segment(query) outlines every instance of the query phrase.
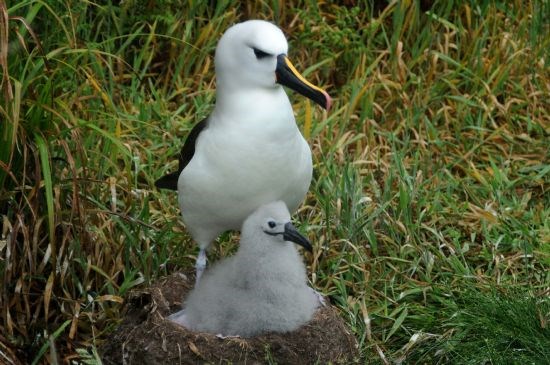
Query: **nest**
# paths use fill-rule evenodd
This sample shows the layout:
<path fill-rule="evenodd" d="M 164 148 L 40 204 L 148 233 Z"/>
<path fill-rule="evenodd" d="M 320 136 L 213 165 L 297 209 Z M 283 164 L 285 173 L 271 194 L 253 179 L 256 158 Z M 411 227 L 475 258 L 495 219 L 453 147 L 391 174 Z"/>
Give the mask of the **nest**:
<path fill-rule="evenodd" d="M 220 338 L 213 334 L 193 332 L 168 321 L 165 317 L 181 308 L 182 298 L 192 289 L 194 281 L 192 275 L 176 273 L 157 282 L 147 289 L 133 292 L 128 300 L 126 317 L 101 348 L 102 358 L 105 365 L 118 364 L 198 364 L 211 363 L 260 364 L 270 362 L 285 364 L 312 364 L 321 363 L 348 364 L 358 357 L 357 343 L 334 308 L 328 304 L 318 309 L 311 321 L 297 330 L 289 333 L 271 333 L 250 338 Z"/>

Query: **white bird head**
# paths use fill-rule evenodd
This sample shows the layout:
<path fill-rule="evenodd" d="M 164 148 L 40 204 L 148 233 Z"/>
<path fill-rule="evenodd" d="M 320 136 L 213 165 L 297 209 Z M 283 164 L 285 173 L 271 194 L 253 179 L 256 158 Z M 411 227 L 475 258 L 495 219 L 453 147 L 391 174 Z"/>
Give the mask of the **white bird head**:
<path fill-rule="evenodd" d="M 323 90 L 307 81 L 294 67 L 287 57 L 288 43 L 281 29 L 269 22 L 260 20 L 249 20 L 230 27 L 221 38 L 216 49 L 215 62 L 218 87 L 224 88 L 230 92 L 236 89 L 254 89 L 258 88 L 271 89 L 284 85 L 309 98 L 326 109 L 330 108 L 332 102 L 330 96 Z"/>
<path fill-rule="evenodd" d="M 244 221 L 242 232 L 243 237 L 248 235 L 247 239 L 241 240 L 241 244 L 244 242 L 249 242 L 256 245 L 261 245 L 270 244 L 279 245 L 284 242 L 292 242 L 300 245 L 311 252 L 313 248 L 307 238 L 300 234 L 291 222 L 289 211 L 285 203 L 281 201 L 277 201 L 261 206 Z"/>

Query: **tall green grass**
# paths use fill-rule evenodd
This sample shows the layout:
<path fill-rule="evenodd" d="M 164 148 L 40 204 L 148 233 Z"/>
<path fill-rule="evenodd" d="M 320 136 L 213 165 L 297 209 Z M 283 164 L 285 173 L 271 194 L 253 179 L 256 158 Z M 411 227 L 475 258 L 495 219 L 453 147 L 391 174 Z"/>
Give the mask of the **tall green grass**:
<path fill-rule="evenodd" d="M 316 247 L 310 262 L 312 283 L 332 300 L 358 338 L 364 363 L 543 363 L 548 360 L 548 293 L 550 281 L 550 219 L 548 138 L 550 132 L 549 1 L 514 1 L 352 2 L 355 6 L 312 2 L 184 3 L 168 0 L 147 3 L 78 2 L 25 0 L 7 5 L 0 1 L 0 62 L 2 78 L 0 149 L 0 213 L 3 219 L 0 246 L 0 339 L 4 347 L 23 362 L 49 363 L 98 357 L 85 351 L 90 346 L 95 349 L 120 320 L 122 304 L 128 291 L 176 269 L 192 266 L 196 250 L 180 220 L 174 193 L 155 191 L 153 181 L 176 166 L 174 158 L 191 127 L 211 112 L 214 101 L 213 52 L 221 33 L 234 22 L 250 18 L 271 19 L 281 26 L 290 40 L 290 56 L 308 78 L 328 88 L 336 101 L 330 114 L 313 107 L 299 95 L 291 94 L 299 125 L 311 144 L 316 168 L 309 196 L 295 217 Z M 235 249 L 238 235 L 223 235 L 211 256 L 225 256 Z"/>

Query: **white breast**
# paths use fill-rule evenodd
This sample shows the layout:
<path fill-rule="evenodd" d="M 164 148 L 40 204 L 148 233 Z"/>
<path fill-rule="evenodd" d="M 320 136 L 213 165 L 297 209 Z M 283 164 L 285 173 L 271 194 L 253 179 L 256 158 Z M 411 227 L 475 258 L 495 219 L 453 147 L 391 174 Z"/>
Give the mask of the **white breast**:
<path fill-rule="evenodd" d="M 233 120 L 227 115 L 236 114 L 224 111 L 223 120 L 214 112 L 210 119 L 211 125 L 199 135 L 194 157 L 181 174 L 178 183 L 179 200 L 184 221 L 194 237 L 212 234 L 212 239 L 223 231 L 230 229 L 239 229 L 245 218 L 261 205 L 277 200 L 284 200 L 292 213 L 303 200 L 309 188 L 312 171 L 311 151 L 296 125 L 288 99 L 282 90 L 286 102 L 274 103 L 272 99 L 264 106 L 258 105 L 243 118 Z"/>

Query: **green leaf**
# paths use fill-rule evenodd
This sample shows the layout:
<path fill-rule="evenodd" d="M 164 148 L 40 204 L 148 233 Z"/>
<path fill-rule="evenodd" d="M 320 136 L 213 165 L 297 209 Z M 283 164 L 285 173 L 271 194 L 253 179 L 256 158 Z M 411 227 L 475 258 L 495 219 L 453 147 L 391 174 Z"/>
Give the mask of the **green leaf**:
<path fill-rule="evenodd" d="M 44 186 L 46 198 L 48 220 L 49 236 L 52 251 L 52 259 L 55 263 L 56 256 L 55 243 L 55 223 L 53 189 L 52 177 L 51 170 L 48 145 L 46 141 L 38 132 L 35 136 L 35 141 L 38 148 L 40 157 L 42 174 L 44 182 Z"/>
<path fill-rule="evenodd" d="M 49 347 L 53 347 L 54 341 L 57 337 L 58 338 L 65 329 L 72 321 L 72 319 L 69 319 L 64 322 L 52 335 L 48 336 L 48 338 L 45 342 L 41 347 L 37 355 L 33 360 L 32 365 L 34 365 L 38 363 L 41 359 Z M 53 359 L 53 364 L 57 363 L 57 359 Z"/>
<path fill-rule="evenodd" d="M 385 341 L 388 341 L 391 336 L 400 328 L 403 322 L 407 316 L 408 314 L 408 310 L 406 307 L 395 321 L 390 331 L 387 336 L 386 335 Z"/>

